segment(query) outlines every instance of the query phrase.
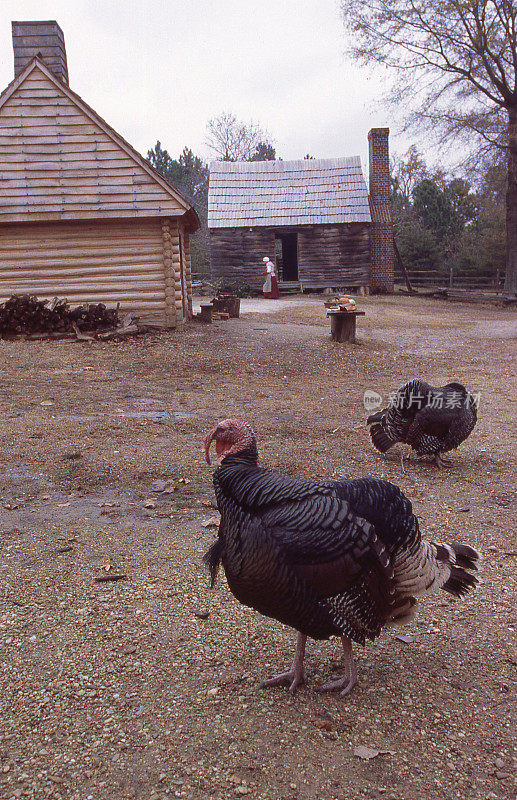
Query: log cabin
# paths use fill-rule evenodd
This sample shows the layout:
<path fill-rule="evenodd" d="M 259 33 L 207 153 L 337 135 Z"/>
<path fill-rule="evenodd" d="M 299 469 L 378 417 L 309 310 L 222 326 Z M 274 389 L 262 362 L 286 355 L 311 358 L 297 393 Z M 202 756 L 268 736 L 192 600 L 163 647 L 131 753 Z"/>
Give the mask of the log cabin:
<path fill-rule="evenodd" d="M 28 293 L 43 298 L 66 297 L 71 304 L 102 302 L 138 316 L 144 322 L 164 327 L 178 327 L 192 315 L 192 302 L 189 236 L 199 228 L 198 216 L 190 203 L 69 87 L 64 35 L 56 22 L 12 22 L 15 77 L 0 97 L 0 303 L 13 294 Z"/>
<path fill-rule="evenodd" d="M 393 231 L 390 210 L 388 128 L 375 128 L 369 132 L 369 194 L 363 176 L 359 157 L 315 160 L 247 162 L 214 161 L 210 166 L 208 220 L 212 277 L 247 285 L 259 290 L 264 280 L 262 259 L 267 256 L 276 264 L 280 290 L 367 287 L 375 292 L 393 292 Z"/>

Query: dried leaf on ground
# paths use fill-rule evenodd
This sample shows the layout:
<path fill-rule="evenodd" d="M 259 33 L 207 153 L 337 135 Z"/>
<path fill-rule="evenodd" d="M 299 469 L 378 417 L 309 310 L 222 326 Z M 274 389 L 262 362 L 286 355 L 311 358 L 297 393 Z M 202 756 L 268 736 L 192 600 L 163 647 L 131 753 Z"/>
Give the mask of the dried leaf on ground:
<path fill-rule="evenodd" d="M 361 745 L 354 748 L 354 756 L 358 757 L 364 760 L 369 760 L 377 756 L 386 754 L 395 755 L 395 751 L 390 750 L 386 749 L 380 749 L 372 748 L 365 746 Z"/>
<path fill-rule="evenodd" d="M 309 719 L 311 720 L 312 724 L 321 729 L 328 731 L 334 730 L 334 724 L 333 720 L 331 716 L 328 712 L 319 712 Z"/>

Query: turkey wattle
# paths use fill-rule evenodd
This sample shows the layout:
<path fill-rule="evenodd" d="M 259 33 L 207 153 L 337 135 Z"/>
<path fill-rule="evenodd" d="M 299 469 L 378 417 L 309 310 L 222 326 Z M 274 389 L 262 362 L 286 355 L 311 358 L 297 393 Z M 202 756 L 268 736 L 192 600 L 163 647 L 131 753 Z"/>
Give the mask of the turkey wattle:
<path fill-rule="evenodd" d="M 456 448 L 468 437 L 474 428 L 477 420 L 477 408 L 473 397 L 460 383 L 450 383 L 443 387 L 435 387 L 416 379 L 407 383 L 396 392 L 387 407 L 368 417 L 367 424 L 371 425 L 370 432 L 371 440 L 376 449 L 384 453 L 397 442 L 409 443 L 419 456 L 432 456 L 439 467 L 452 463 L 448 460 L 443 459 L 441 454 Z"/>
<path fill-rule="evenodd" d="M 205 451 L 208 464 L 211 444 L 215 442 L 219 465 L 214 474 L 214 486 L 221 517 L 218 538 L 204 557 L 214 584 L 220 562 L 224 567 L 230 590 L 240 602 L 299 631 L 295 657 L 291 670 L 265 681 L 262 686 L 288 684 L 292 693 L 304 679 L 303 663 L 306 638 L 322 639 L 340 635 L 347 664 L 344 678 L 322 685 L 321 691 L 340 689 L 342 696 L 352 690 L 357 678 L 352 655 L 352 641 L 362 643 L 379 635 L 384 626 L 405 622 L 413 615 L 417 595 L 438 587 L 461 597 L 478 582 L 468 570 L 475 570 L 479 555 L 471 546 L 455 544 L 447 545 L 423 541 L 410 502 L 397 487 L 385 481 L 369 478 L 338 482 L 325 482 L 299 479 L 259 467 L 255 436 L 249 424 L 230 418 L 218 424 L 205 438 Z"/>

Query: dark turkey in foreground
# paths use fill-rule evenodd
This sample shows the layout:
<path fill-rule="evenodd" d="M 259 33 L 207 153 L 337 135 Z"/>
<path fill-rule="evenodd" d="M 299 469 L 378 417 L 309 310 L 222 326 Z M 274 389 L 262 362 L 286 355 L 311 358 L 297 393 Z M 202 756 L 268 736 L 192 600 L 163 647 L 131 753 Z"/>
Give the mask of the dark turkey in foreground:
<path fill-rule="evenodd" d="M 224 567 L 230 590 L 240 602 L 299 631 L 295 657 L 291 670 L 265 681 L 262 686 L 288 684 L 292 693 L 304 679 L 303 662 L 306 638 L 323 639 L 340 635 L 346 659 L 346 673 L 342 679 L 322 685 L 321 691 L 340 689 L 342 695 L 349 693 L 357 680 L 352 654 L 352 640 L 361 644 L 378 636 L 384 626 L 405 622 L 413 616 L 417 595 L 439 587 L 460 598 L 478 582 L 469 572 L 475 570 L 479 555 L 471 546 L 457 544 L 446 545 L 423 541 L 410 502 L 397 487 L 385 481 L 369 478 L 338 482 L 325 482 L 300 479 L 259 468 L 255 436 L 249 424 L 231 418 L 218 424 L 205 438 L 205 454 L 210 464 L 209 448 L 214 441 L 220 466 L 214 472 L 214 486 L 221 517 L 218 538 L 204 557 L 214 583 L 220 562 Z"/>
<path fill-rule="evenodd" d="M 451 462 L 442 458 L 441 454 L 456 448 L 468 437 L 474 428 L 477 420 L 477 407 L 473 396 L 460 383 L 450 383 L 443 387 L 434 387 L 417 378 L 407 383 L 394 394 L 387 407 L 368 417 L 367 424 L 371 425 L 370 432 L 371 440 L 376 449 L 383 453 L 396 443 L 401 442 L 409 444 L 419 456 L 432 456 L 439 467 Z"/>

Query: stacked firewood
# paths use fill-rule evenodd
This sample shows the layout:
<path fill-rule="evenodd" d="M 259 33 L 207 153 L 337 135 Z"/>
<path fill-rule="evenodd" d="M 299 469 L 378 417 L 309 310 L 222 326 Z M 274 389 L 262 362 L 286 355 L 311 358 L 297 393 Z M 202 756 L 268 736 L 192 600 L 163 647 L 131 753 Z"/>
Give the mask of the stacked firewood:
<path fill-rule="evenodd" d="M 118 311 L 114 309 L 108 309 L 103 303 L 85 305 L 70 309 L 66 299 L 41 300 L 29 295 L 16 295 L 0 305 L 0 336 L 5 337 L 21 335 L 42 334 L 62 334 L 80 331 L 93 331 L 115 329 L 119 324 Z"/>

